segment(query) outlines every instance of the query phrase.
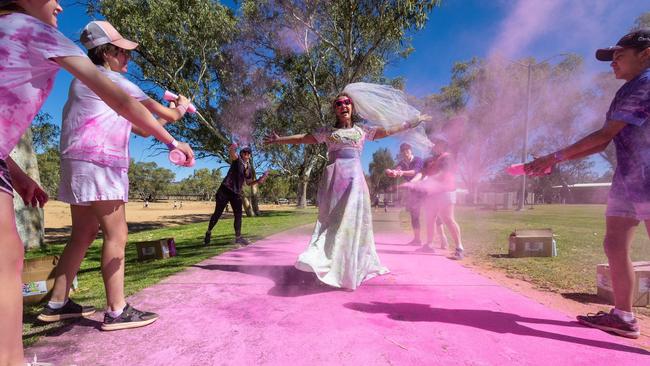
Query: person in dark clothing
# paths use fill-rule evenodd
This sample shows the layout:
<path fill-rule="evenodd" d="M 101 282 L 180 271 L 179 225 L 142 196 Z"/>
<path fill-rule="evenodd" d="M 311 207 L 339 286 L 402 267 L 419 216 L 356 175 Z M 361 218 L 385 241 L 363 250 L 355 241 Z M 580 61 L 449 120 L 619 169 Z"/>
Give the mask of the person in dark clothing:
<path fill-rule="evenodd" d="M 387 176 L 392 177 L 402 177 L 408 182 L 422 170 L 423 166 L 423 161 L 420 157 L 414 156 L 411 145 L 407 143 L 402 143 L 400 146 L 400 162 L 396 165 L 395 169 L 387 169 L 386 172 Z M 406 207 L 411 217 L 411 223 L 414 235 L 414 239 L 408 244 L 413 245 L 421 245 L 420 232 L 420 212 L 421 208 L 420 204 L 422 197 L 416 192 L 405 191 L 407 195 L 406 202 Z"/>
<path fill-rule="evenodd" d="M 269 174 L 265 173 L 258 179 L 253 181 L 252 169 L 250 165 L 251 151 L 250 147 L 243 147 L 237 156 L 236 150 L 238 145 L 234 143 L 229 146 L 229 153 L 231 161 L 231 165 L 225 178 L 222 182 L 216 194 L 216 203 L 214 212 L 210 220 L 209 225 L 204 238 L 204 245 L 209 245 L 211 238 L 211 231 L 217 223 L 228 203 L 230 203 L 234 216 L 235 244 L 246 245 L 250 244 L 248 240 L 241 236 L 242 214 L 242 209 L 243 203 L 242 196 L 243 187 L 244 183 L 251 185 L 263 183 Z"/>

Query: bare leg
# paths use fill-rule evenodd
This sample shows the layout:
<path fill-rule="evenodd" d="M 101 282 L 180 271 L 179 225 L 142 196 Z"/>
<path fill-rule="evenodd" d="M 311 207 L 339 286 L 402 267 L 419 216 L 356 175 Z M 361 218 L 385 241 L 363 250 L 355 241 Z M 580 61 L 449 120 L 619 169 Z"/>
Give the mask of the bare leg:
<path fill-rule="evenodd" d="M 124 201 L 98 201 L 92 203 L 92 209 L 98 221 L 103 233 L 104 239 L 102 253 L 102 274 L 106 291 L 107 304 L 110 311 L 118 311 L 124 308 L 126 304 L 124 294 L 124 267 L 125 249 L 128 232 L 125 215 Z"/>
<path fill-rule="evenodd" d="M 461 235 L 460 228 L 455 219 L 454 208 L 454 204 L 445 204 L 441 206 L 439 212 L 441 218 L 449 232 L 455 244 L 457 249 L 464 250 L 461 239 Z"/>
<path fill-rule="evenodd" d="M 22 332 L 22 285 L 21 277 L 24 255 L 23 245 L 16 228 L 12 197 L 4 192 L 0 192 L 0 241 L 0 279 L 0 365 L 23 365 Z"/>
<path fill-rule="evenodd" d="M 81 263 L 89 246 L 96 237 L 99 229 L 99 223 L 91 207 L 87 206 L 71 205 L 72 229 L 70 242 L 66 245 L 57 265 L 56 274 L 51 300 L 57 302 L 64 302 L 68 297 L 72 282 L 78 271 Z"/>
<path fill-rule="evenodd" d="M 632 312 L 634 277 L 633 266 L 629 254 L 635 228 L 638 224 L 638 220 L 630 218 L 608 216 L 606 219 L 606 231 L 604 243 L 605 252 L 608 258 L 612 280 L 614 295 L 615 308 L 627 312 Z M 646 228 L 648 228 L 648 220 L 646 222 Z"/>

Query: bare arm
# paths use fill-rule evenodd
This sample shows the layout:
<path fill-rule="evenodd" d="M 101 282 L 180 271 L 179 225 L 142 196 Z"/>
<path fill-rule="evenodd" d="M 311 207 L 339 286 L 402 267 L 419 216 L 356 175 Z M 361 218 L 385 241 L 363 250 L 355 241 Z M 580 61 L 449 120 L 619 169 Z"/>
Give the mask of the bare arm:
<path fill-rule="evenodd" d="M 176 107 L 176 103 L 172 101 L 169 108 L 152 99 L 148 99 L 141 102 L 151 113 L 158 116 L 167 122 L 172 122 L 177 121 L 182 118 L 184 114 L 182 110 Z M 189 104 L 189 101 L 183 96 L 179 96 L 178 105 Z"/>
<path fill-rule="evenodd" d="M 554 153 L 536 159 L 531 162 L 526 164 L 525 168 L 527 173 L 535 175 L 542 175 L 547 168 L 563 161 L 581 158 L 604 150 L 611 141 L 627 124 L 621 121 L 607 121 L 602 128 L 592 133 L 569 146 Z"/>
<path fill-rule="evenodd" d="M 16 192 L 21 196 L 25 205 L 42 208 L 49 199 L 47 193 L 30 177 L 14 162 L 12 158 L 8 156 L 5 160 Z"/>
<path fill-rule="evenodd" d="M 392 135 L 418 126 L 422 122 L 431 120 L 430 116 L 425 114 L 421 114 L 417 120 L 409 122 L 405 122 L 399 126 L 387 129 L 382 127 L 377 128 L 374 137 L 375 140 L 384 138 Z"/>
<path fill-rule="evenodd" d="M 154 118 L 148 110 L 139 102 L 131 97 L 118 86 L 100 72 L 94 64 L 88 59 L 84 57 L 74 56 L 53 58 L 53 60 L 59 64 L 86 85 L 108 105 L 118 113 L 148 134 L 152 135 L 158 140 L 163 143 L 168 144 L 175 140 Z M 177 148 L 183 152 L 188 158 L 188 162 L 194 155 L 192 149 L 186 143 L 179 143 Z"/>
<path fill-rule="evenodd" d="M 132 124 L 132 132 L 142 137 L 150 137 L 151 135 L 143 130 L 143 129 L 137 126 Z M 165 126 L 168 122 L 161 118 L 156 119 L 156 120 L 161 126 Z"/>
<path fill-rule="evenodd" d="M 228 150 L 229 154 L 230 161 L 231 163 L 238 159 L 239 158 L 236 152 L 237 146 L 239 146 L 235 143 L 234 143 L 230 145 Z"/>
<path fill-rule="evenodd" d="M 313 135 L 309 134 L 302 134 L 287 136 L 279 136 L 273 132 L 271 135 L 267 136 L 264 140 L 265 144 L 317 144 L 318 142 Z"/>

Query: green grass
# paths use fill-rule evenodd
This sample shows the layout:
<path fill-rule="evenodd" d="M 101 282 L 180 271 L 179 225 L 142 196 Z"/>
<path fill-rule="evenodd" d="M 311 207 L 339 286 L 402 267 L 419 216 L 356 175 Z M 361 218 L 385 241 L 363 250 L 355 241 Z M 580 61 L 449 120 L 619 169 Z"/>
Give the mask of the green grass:
<path fill-rule="evenodd" d="M 128 296 L 198 262 L 234 248 L 233 243 L 234 238 L 232 218 L 223 218 L 213 230 L 212 244 L 206 247 L 202 243 L 207 224 L 206 222 L 139 232 L 130 235 L 126 251 L 125 284 L 125 292 Z M 243 219 L 243 235 L 249 239 L 254 240 L 304 224 L 313 223 L 316 218 L 316 209 L 311 208 L 304 210 L 263 212 L 262 216 Z M 105 308 L 105 292 L 100 271 L 101 239 L 97 239 L 90 247 L 78 275 L 79 289 L 71 296 L 75 301 L 87 305 L 93 305 L 99 309 Z M 150 240 L 174 236 L 177 248 L 178 256 L 169 259 L 138 262 L 134 242 Z M 66 321 L 47 324 L 38 321 L 36 317 L 42 309 L 43 304 L 24 306 L 24 321 L 23 344 L 28 346 L 36 342 L 40 336 L 66 326 Z M 35 258 L 47 255 L 58 255 L 63 251 L 64 244 L 49 245 L 46 250 L 39 250 L 26 253 L 26 258 Z"/>
<path fill-rule="evenodd" d="M 604 205 L 541 205 L 522 212 L 512 211 L 497 211 L 468 207 L 457 207 L 456 214 L 461 230 L 470 263 L 497 269 L 506 272 L 509 276 L 531 282 L 541 289 L 558 292 L 569 298 L 581 301 L 599 301 L 596 297 L 596 265 L 607 262 L 602 246 L 605 226 Z M 558 257 L 528 258 L 508 258 L 508 237 L 513 230 L 527 228 L 552 228 L 556 236 Z M 640 224 L 635 234 L 631 256 L 634 261 L 650 260 L 650 241 L 644 225 Z M 650 314 L 650 307 L 636 309 L 645 314 Z"/>

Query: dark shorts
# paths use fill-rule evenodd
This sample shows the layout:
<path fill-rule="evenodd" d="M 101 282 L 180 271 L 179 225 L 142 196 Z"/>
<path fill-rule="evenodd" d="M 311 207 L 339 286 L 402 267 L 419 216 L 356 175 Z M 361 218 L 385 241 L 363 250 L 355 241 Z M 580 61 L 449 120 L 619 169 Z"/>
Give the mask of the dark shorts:
<path fill-rule="evenodd" d="M 8 167 L 6 163 L 3 159 L 0 159 L 0 190 L 13 196 L 13 188 L 11 179 Z"/>

